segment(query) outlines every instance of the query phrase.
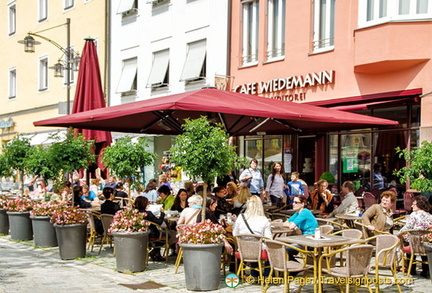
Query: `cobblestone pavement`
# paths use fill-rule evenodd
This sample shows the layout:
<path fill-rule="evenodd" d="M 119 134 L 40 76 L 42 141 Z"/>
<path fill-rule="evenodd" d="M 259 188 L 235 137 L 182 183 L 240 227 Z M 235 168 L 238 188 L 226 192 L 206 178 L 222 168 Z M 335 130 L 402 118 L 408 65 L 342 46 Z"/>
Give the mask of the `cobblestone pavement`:
<path fill-rule="evenodd" d="M 99 248 L 97 245 L 94 252 L 87 251 L 87 256 L 83 259 L 63 261 L 59 258 L 58 248 L 36 248 L 33 241 L 19 242 L 12 241 L 9 236 L 0 236 L 0 292 L 35 292 L 52 293 L 66 292 L 70 293 L 79 292 L 99 292 L 103 293 L 116 292 L 189 292 L 186 288 L 183 267 L 181 266 L 178 273 L 174 275 L 174 257 L 170 257 L 168 263 L 150 261 L 144 272 L 129 274 L 116 272 L 115 258 L 112 254 L 112 250 L 107 245 L 100 255 L 96 254 Z M 403 292 L 432 292 L 431 280 L 419 277 L 415 277 L 411 286 L 401 286 Z M 224 278 L 221 277 L 220 289 L 211 292 L 261 292 L 260 285 L 242 284 L 234 289 L 227 287 L 224 282 Z M 121 284 L 140 284 L 148 281 L 152 281 L 165 286 L 157 289 L 131 289 Z M 267 292 L 283 292 L 283 285 L 272 285 Z M 338 288 L 334 285 L 324 285 L 324 292 L 337 292 Z M 398 292 L 397 286 L 382 287 L 382 292 Z M 302 292 L 313 293 L 312 284 L 303 287 Z M 291 293 L 299 287 L 295 284 L 291 284 Z M 361 288 L 358 292 L 367 292 L 367 288 Z"/>

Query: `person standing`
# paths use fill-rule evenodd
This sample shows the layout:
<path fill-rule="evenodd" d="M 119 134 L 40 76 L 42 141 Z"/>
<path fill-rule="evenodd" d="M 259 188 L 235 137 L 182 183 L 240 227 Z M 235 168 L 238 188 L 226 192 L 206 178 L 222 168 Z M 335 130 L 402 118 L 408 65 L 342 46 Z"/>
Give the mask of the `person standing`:
<path fill-rule="evenodd" d="M 382 165 L 379 163 L 375 163 L 373 169 L 373 188 L 377 188 L 380 190 L 384 189 L 385 187 L 384 183 L 385 179 L 382 175 L 381 170 L 382 172 Z"/>
<path fill-rule="evenodd" d="M 245 186 L 249 187 L 252 195 L 255 195 L 260 196 L 260 195 L 264 190 L 264 184 L 261 172 L 257 169 L 258 163 L 257 159 L 252 159 L 250 162 L 250 168 L 246 169 L 242 172 L 240 176 L 240 180 L 243 186 Z"/>
<path fill-rule="evenodd" d="M 299 176 L 301 175 L 297 172 L 292 172 L 291 175 L 291 181 L 287 183 L 288 188 L 289 186 L 289 190 L 288 194 L 289 198 L 287 198 L 287 202 L 288 204 L 292 204 L 292 202 L 293 198 L 297 195 L 304 195 L 304 190 L 303 185 L 301 181 L 299 181 Z"/>
<path fill-rule="evenodd" d="M 288 188 L 285 184 L 285 176 L 281 162 L 276 162 L 272 164 L 271 174 L 267 177 L 266 192 L 266 196 L 271 199 L 272 204 L 279 206 L 286 202 L 284 190 Z"/>

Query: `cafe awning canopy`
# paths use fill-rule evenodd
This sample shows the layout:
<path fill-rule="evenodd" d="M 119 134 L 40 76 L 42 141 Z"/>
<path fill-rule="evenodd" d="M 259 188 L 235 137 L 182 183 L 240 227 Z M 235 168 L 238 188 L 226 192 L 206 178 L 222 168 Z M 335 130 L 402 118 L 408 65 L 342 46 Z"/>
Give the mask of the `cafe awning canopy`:
<path fill-rule="evenodd" d="M 290 102 L 210 88 L 203 89 L 155 98 L 73 114 L 61 117 L 33 122 L 35 126 L 56 126 L 135 133 L 158 134 L 170 134 L 174 135 L 182 133 L 181 126 L 186 118 L 195 119 L 205 115 L 212 122 L 221 123 L 226 130 L 231 136 L 246 135 L 304 133 L 312 133 L 341 130 L 367 128 L 381 126 L 394 126 L 399 122 L 390 120 L 335 110 L 304 104 Z"/>

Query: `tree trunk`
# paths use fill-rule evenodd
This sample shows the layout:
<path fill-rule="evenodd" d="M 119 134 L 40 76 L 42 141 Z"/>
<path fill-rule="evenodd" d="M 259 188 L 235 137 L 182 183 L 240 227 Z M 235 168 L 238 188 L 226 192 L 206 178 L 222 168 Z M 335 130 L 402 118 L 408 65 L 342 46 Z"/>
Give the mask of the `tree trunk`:
<path fill-rule="evenodd" d="M 203 188 L 203 197 L 202 212 L 201 210 L 202 215 L 201 218 L 203 223 L 205 221 L 206 209 L 206 205 L 207 189 L 207 184 L 204 180 L 203 186 L 204 190 Z"/>

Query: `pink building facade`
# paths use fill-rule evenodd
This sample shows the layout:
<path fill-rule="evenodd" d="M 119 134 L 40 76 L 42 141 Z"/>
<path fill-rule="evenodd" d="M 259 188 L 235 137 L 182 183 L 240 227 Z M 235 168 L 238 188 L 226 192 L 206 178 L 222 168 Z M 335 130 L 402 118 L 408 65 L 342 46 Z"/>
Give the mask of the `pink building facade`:
<path fill-rule="evenodd" d="M 392 172 L 405 164 L 396 155 L 395 147 L 405 148 L 419 145 L 422 140 L 431 141 L 432 135 L 432 65 L 429 58 L 432 53 L 432 0 L 359 0 L 347 1 L 325 0 L 233 0 L 232 5 L 231 41 L 230 46 L 230 74 L 232 81 L 231 89 L 235 91 L 301 103 L 306 103 L 399 121 L 399 127 L 355 130 L 331 133 L 300 133 L 296 135 L 245 137 L 240 146 L 247 158 L 257 156 L 265 170 L 272 161 L 283 161 L 286 172 L 299 171 L 308 184 L 312 185 L 324 171 L 330 171 L 338 181 L 353 180 L 358 187 L 364 185 L 373 186 L 373 164 L 379 163 L 386 178 L 385 187 L 398 181 Z"/>

